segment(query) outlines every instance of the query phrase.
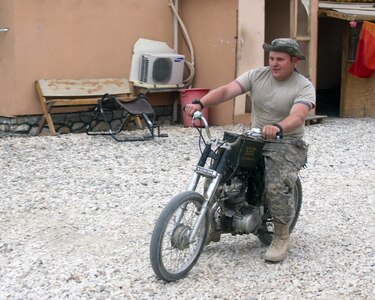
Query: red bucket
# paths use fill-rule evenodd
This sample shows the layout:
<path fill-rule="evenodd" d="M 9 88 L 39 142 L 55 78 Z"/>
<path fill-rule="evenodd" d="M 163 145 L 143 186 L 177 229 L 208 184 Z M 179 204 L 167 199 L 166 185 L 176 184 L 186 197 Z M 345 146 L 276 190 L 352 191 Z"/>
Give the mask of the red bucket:
<path fill-rule="evenodd" d="M 205 95 L 211 90 L 208 89 L 196 88 L 192 88 L 190 89 L 186 89 L 180 90 L 180 99 L 182 111 L 186 104 L 191 104 L 193 100 L 202 98 Z M 189 116 L 183 111 L 182 112 L 182 117 L 183 125 L 186 127 L 190 127 L 194 126 L 192 122 L 192 118 Z M 208 108 L 204 108 L 202 111 L 203 115 L 208 122 Z M 194 121 L 195 125 L 200 126 L 200 121 Z"/>

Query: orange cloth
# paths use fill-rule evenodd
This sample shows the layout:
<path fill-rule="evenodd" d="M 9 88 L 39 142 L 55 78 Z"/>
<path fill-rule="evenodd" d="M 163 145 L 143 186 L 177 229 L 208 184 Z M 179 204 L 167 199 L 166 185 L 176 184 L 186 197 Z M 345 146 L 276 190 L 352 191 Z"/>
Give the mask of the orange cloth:
<path fill-rule="evenodd" d="M 355 76 L 363 78 L 367 78 L 371 76 L 375 69 L 375 24 L 365 21 L 364 20 L 361 30 L 358 44 L 357 49 L 355 62 L 353 64 L 349 69 L 349 72 Z"/>

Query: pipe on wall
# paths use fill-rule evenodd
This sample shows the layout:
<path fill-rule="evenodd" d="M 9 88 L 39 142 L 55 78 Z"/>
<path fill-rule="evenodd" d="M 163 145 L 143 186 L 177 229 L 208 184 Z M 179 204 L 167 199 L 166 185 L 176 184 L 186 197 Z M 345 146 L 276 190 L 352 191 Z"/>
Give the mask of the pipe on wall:
<path fill-rule="evenodd" d="M 174 13 L 173 16 L 173 36 L 174 46 L 174 50 L 177 55 L 178 52 L 178 20 L 176 15 Z M 179 0 L 174 0 L 174 5 L 177 11 L 178 11 L 178 8 Z"/>
<path fill-rule="evenodd" d="M 192 87 L 192 83 L 195 75 L 195 57 L 194 50 L 189 34 L 185 25 L 179 15 L 175 4 L 176 2 L 178 6 L 178 0 L 170 0 L 169 5 L 171 8 L 177 23 L 177 25 L 174 25 L 174 47 L 175 53 L 178 49 L 178 26 L 181 26 L 182 32 L 183 35 L 187 44 L 190 54 L 191 58 L 191 62 L 185 60 L 185 64 L 189 70 L 189 76 L 183 82 L 185 86 L 190 88 Z"/>

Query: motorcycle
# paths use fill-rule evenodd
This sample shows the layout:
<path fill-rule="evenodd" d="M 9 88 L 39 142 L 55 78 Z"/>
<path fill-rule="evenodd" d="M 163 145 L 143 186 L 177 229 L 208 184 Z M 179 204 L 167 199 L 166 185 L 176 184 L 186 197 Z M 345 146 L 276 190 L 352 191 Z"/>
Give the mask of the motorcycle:
<path fill-rule="evenodd" d="M 265 143 L 261 136 L 261 130 L 256 128 L 242 134 L 225 131 L 222 138 L 212 138 L 210 132 L 208 124 L 202 113 L 198 111 L 193 114 L 193 122 L 200 121 L 202 126 L 195 126 L 198 130 L 201 142 L 204 146 L 189 183 L 186 191 L 179 193 L 170 200 L 162 211 L 155 224 L 152 234 L 150 245 L 150 259 L 153 270 L 158 278 L 167 282 L 172 282 L 186 277 L 197 261 L 205 245 L 211 242 L 218 242 L 222 234 L 230 234 L 234 235 L 253 234 L 265 245 L 269 245 L 272 241 L 274 232 L 273 225 L 273 220 L 263 196 L 264 186 L 264 159 L 262 155 L 262 150 Z M 295 226 L 300 212 L 302 201 L 302 190 L 300 178 L 298 178 L 293 189 L 295 214 L 289 225 L 290 233 Z M 207 140 L 203 136 L 203 128 L 206 132 Z"/>

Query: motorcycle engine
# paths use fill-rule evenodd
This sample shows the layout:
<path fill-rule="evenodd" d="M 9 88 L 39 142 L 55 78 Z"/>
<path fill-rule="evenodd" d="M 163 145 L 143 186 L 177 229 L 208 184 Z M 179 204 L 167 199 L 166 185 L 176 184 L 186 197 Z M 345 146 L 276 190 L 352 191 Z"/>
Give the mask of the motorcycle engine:
<path fill-rule="evenodd" d="M 248 234 L 254 232 L 254 231 L 261 220 L 260 217 L 260 213 L 258 209 L 254 209 L 253 211 L 239 215 L 234 215 L 233 218 L 233 228 L 235 233 L 240 234 Z"/>
<path fill-rule="evenodd" d="M 224 186 L 224 188 L 225 202 L 229 204 L 239 204 L 246 200 L 245 193 L 245 186 L 243 182 L 240 178 L 236 177 L 232 179 L 227 183 Z"/>
<path fill-rule="evenodd" d="M 260 213 L 257 207 L 252 206 L 247 202 L 246 193 L 246 185 L 242 179 L 238 177 L 234 177 L 231 181 L 224 185 L 224 201 L 226 209 L 226 216 L 232 219 L 232 232 L 236 234 L 248 234 L 254 231 L 258 224 L 260 220 Z"/>

